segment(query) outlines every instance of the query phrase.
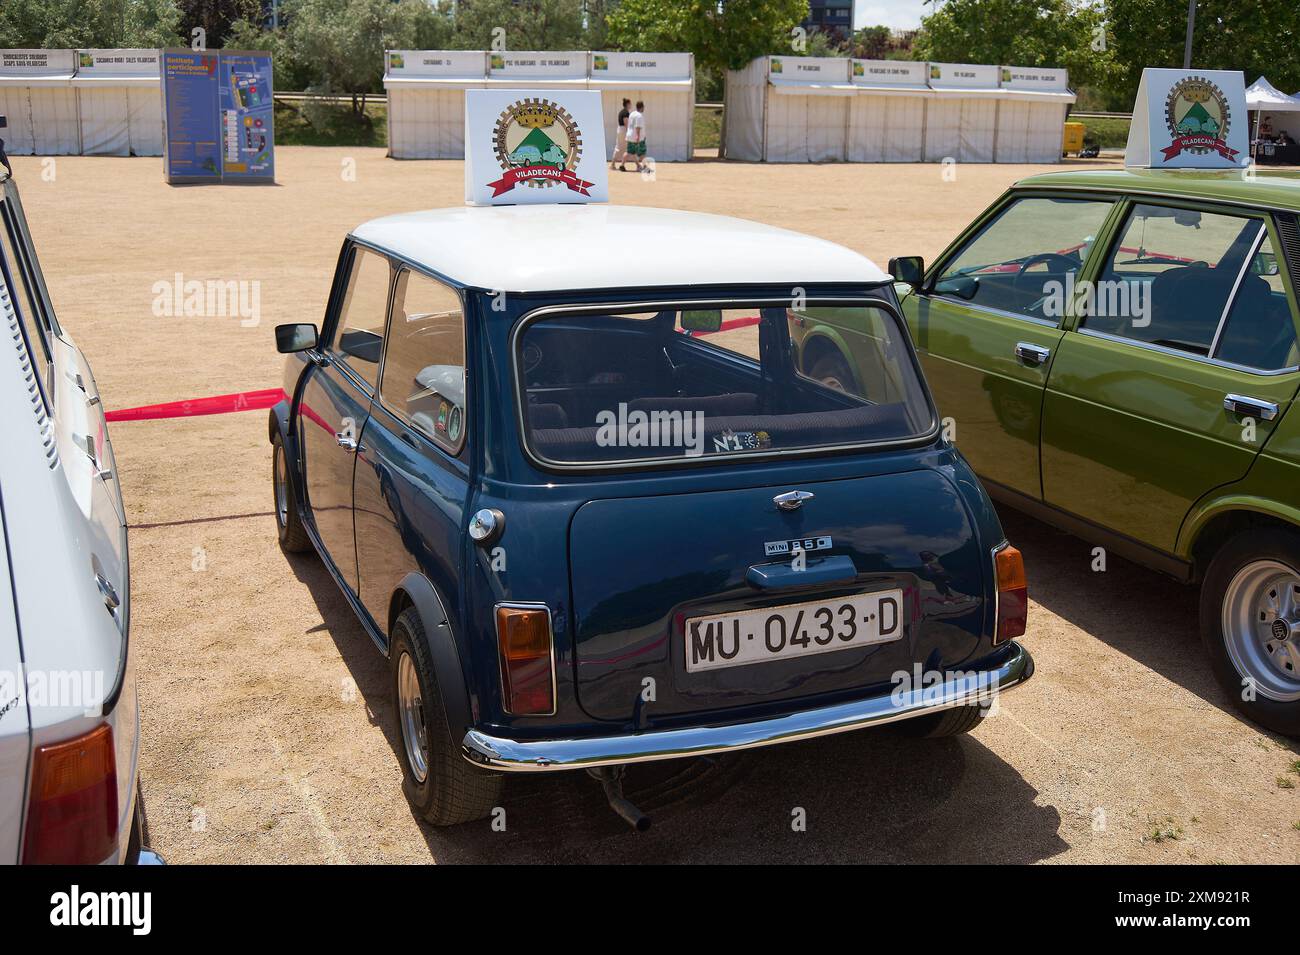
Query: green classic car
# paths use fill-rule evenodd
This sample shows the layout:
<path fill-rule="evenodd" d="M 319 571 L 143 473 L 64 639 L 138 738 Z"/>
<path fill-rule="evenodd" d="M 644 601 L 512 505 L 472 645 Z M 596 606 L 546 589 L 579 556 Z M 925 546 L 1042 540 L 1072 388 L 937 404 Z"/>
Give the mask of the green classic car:
<path fill-rule="evenodd" d="M 993 497 L 1135 561 L 1201 587 L 1201 634 L 1218 680 L 1240 710 L 1272 731 L 1300 736 L 1300 410 L 1290 411 L 1300 384 L 1296 279 L 1300 278 L 1300 177 L 1233 172 L 1100 170 L 1048 174 L 1021 180 L 971 225 L 927 270 L 917 258 L 893 260 L 890 271 L 904 282 L 904 312 L 946 427 Z M 789 317 L 801 369 L 811 377 L 862 394 L 882 371 L 863 363 L 833 318 L 814 322 L 792 310 Z"/>

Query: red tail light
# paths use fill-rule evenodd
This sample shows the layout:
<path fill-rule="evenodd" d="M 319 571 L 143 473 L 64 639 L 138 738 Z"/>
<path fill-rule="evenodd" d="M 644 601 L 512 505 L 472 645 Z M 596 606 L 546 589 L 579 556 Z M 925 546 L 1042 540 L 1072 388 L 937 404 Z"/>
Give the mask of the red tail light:
<path fill-rule="evenodd" d="M 62 743 L 37 747 L 34 756 L 23 855 L 23 864 L 99 864 L 114 851 L 118 833 L 118 805 L 114 750 L 111 728 L 105 723 L 87 734 Z"/>
<path fill-rule="evenodd" d="M 549 611 L 544 607 L 498 606 L 496 613 L 503 697 L 506 710 L 513 715 L 549 715 L 555 712 L 555 690 L 552 637 Z"/>
<path fill-rule="evenodd" d="M 996 631 L 993 643 L 997 644 L 1026 633 L 1027 604 L 1027 585 L 1022 556 L 1020 552 L 1009 544 L 1005 544 L 994 553 L 998 594 Z"/>

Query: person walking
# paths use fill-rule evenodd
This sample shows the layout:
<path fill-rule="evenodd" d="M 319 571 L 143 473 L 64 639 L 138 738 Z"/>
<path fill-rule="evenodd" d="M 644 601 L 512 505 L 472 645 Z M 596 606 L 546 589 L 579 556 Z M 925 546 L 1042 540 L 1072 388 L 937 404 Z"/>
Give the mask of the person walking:
<path fill-rule="evenodd" d="M 627 158 L 627 125 L 629 114 L 630 99 L 624 98 L 622 102 L 622 107 L 617 117 L 616 146 L 611 163 L 611 169 L 616 166 L 622 171 L 626 171 L 624 164 Z"/>
<path fill-rule="evenodd" d="M 627 123 L 628 127 L 627 139 L 628 143 L 627 153 L 634 157 L 636 162 L 636 171 L 640 173 L 643 169 L 647 146 L 646 127 L 643 101 L 638 101 L 634 109 L 629 115 Z"/>

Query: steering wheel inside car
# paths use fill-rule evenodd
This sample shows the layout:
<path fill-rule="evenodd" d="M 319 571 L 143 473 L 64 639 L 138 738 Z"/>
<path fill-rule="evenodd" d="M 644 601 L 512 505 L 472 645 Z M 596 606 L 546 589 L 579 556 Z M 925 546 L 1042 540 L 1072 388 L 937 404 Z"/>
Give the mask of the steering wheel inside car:
<path fill-rule="evenodd" d="M 1023 292 L 1022 283 L 1030 269 L 1035 265 L 1043 263 L 1048 265 L 1050 275 L 1059 272 L 1071 273 L 1080 268 L 1081 262 L 1061 253 L 1048 252 L 1034 255 L 1024 261 L 1012 282 L 1012 288 L 1018 292 Z M 1035 314 L 1040 313 L 1049 296 L 1047 289 L 1040 287 L 1041 294 L 1025 308 L 1026 313 Z"/>
<path fill-rule="evenodd" d="M 1048 264 L 1050 272 L 1074 272 L 1082 265 L 1078 260 L 1060 253 L 1048 252 L 1034 255 L 1026 259 L 1022 264 L 1013 282 L 1014 286 L 1019 287 L 1027 272 L 1035 265 L 1042 263 Z"/>

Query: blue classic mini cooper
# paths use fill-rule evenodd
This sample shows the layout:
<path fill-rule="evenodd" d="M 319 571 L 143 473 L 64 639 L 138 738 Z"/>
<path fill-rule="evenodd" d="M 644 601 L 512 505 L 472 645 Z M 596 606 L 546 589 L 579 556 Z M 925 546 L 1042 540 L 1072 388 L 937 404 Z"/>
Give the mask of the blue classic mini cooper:
<path fill-rule="evenodd" d="M 832 243 L 738 219 L 647 208 L 545 205 L 459 208 L 381 218 L 356 229 L 343 245 L 324 323 L 277 327 L 288 397 L 270 415 L 275 503 L 281 543 L 288 552 L 316 548 L 375 643 L 391 662 L 406 792 L 419 815 L 440 826 L 481 818 L 499 803 L 505 773 L 587 769 L 600 779 L 615 809 L 640 827 L 648 823 L 621 795 L 625 764 L 738 750 L 896 722 L 917 735 L 960 734 L 980 723 L 994 694 L 1029 679 L 1033 661 L 1011 638 L 1024 632 L 1027 598 L 1020 554 L 1007 544 L 990 501 L 961 456 L 943 439 L 888 276 L 866 259 Z M 797 361 L 791 329 L 832 317 L 840 334 L 860 335 L 861 377 L 851 393 L 819 379 L 808 341 Z"/>

